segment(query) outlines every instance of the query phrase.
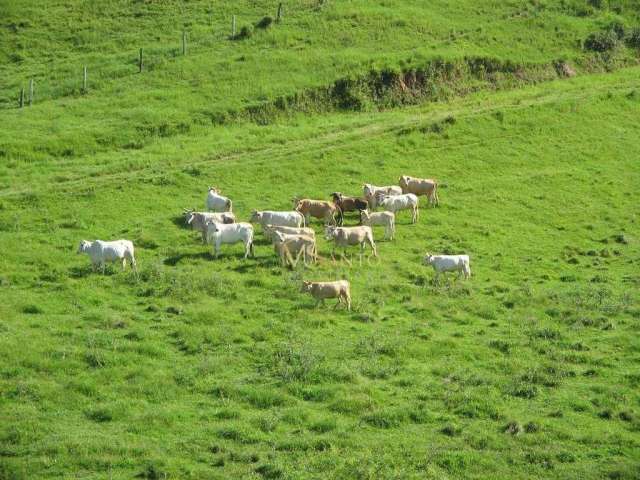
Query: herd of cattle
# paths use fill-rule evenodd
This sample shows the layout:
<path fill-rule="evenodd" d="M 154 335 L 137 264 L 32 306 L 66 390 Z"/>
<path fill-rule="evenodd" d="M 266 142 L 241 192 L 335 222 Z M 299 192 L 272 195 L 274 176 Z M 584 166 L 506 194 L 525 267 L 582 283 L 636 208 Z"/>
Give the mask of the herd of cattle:
<path fill-rule="evenodd" d="M 254 224 L 260 224 L 264 237 L 272 242 L 275 251 L 282 265 L 295 267 L 301 258 L 305 264 L 319 260 L 315 232 L 309 225 L 312 217 L 322 221 L 325 228 L 325 238 L 333 243 L 332 259 L 339 247 L 344 259 L 346 250 L 349 246 L 360 246 L 360 262 L 367 244 L 371 248 L 373 256 L 378 257 L 372 226 L 384 226 L 384 239 L 393 240 L 396 226 L 396 214 L 403 210 L 410 210 L 413 224 L 418 221 L 419 207 L 419 196 L 425 196 L 429 204 L 435 206 L 439 204 L 436 180 L 401 176 L 398 186 L 377 186 L 366 183 L 363 187 L 363 197 L 350 197 L 338 192 L 332 193 L 330 201 L 294 198 L 292 211 L 253 211 L 249 222 L 237 222 L 233 210 L 233 201 L 222 195 L 218 189 L 209 187 L 206 199 L 206 212 L 185 211 L 185 221 L 193 229 L 201 232 L 202 242 L 211 244 L 216 259 L 223 244 L 243 243 L 244 247 L 244 258 L 254 255 Z M 94 270 L 100 267 L 104 273 L 106 262 L 120 262 L 124 271 L 127 262 L 136 270 L 133 242 L 127 240 L 105 241 L 97 240 L 93 242 L 82 240 L 77 252 L 89 254 Z M 333 282 L 303 282 L 302 291 L 310 293 L 319 304 L 328 298 L 338 298 L 336 306 L 344 302 L 348 310 L 352 307 L 349 281 L 342 280 Z M 469 255 L 434 255 L 427 253 L 423 262 L 434 267 L 436 283 L 442 272 L 456 271 L 468 279 L 470 275 Z M 359 213 L 360 225 L 348 227 L 344 226 L 345 213 L 354 212 Z M 374 211 L 379 207 L 384 210 L 379 212 Z"/>

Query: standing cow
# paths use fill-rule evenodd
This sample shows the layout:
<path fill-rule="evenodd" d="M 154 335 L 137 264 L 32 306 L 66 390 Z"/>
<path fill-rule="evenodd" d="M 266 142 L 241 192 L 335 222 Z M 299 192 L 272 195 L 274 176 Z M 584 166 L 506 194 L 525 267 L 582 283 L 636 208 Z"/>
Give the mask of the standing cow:
<path fill-rule="evenodd" d="M 364 197 L 367 201 L 371 210 L 375 210 L 378 205 L 377 197 L 381 194 L 388 195 L 388 196 L 399 195 L 403 193 L 401 186 L 377 186 L 370 184 L 363 184 L 363 193 Z"/>
<path fill-rule="evenodd" d="M 206 200 L 206 208 L 208 211 L 219 212 L 232 212 L 232 201 L 228 198 L 220 194 L 219 190 L 211 186 L 208 188 L 208 192 Z"/>
<path fill-rule="evenodd" d="M 435 272 L 435 283 L 438 284 L 439 276 L 442 273 L 453 271 L 459 272 L 458 278 L 463 275 L 466 280 L 471 276 L 469 255 L 434 255 L 427 253 L 423 260 L 426 265 L 431 265 Z"/>
<path fill-rule="evenodd" d="M 93 241 L 81 240 L 77 253 L 85 253 L 90 257 L 94 272 L 99 266 L 102 270 L 104 275 L 106 263 L 121 262 L 123 272 L 128 261 L 133 269 L 137 271 L 137 267 L 134 255 L 134 247 L 132 241 L 121 239 L 120 240 L 108 241 L 97 240 Z"/>
<path fill-rule="evenodd" d="M 423 179 L 404 175 L 399 178 L 399 184 L 404 194 L 410 193 L 419 196 L 423 195 L 427 197 L 430 205 L 439 205 L 439 199 L 437 191 L 437 181 L 433 179 Z"/>

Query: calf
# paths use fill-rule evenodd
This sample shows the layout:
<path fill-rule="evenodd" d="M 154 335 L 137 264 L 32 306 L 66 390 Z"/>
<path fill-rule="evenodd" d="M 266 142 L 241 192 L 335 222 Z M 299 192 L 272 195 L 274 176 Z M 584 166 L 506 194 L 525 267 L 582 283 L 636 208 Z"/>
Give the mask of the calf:
<path fill-rule="evenodd" d="M 340 192 L 335 192 L 331 194 L 334 205 L 338 207 L 339 211 L 338 224 L 343 226 L 344 216 L 345 212 L 359 211 L 364 210 L 368 208 L 368 204 L 366 200 L 361 198 L 345 196 Z"/>
<path fill-rule="evenodd" d="M 334 242 L 334 247 L 332 253 L 333 258 L 335 258 L 335 249 L 339 247 L 344 249 L 345 252 L 348 246 L 356 245 L 360 245 L 361 248 L 360 255 L 362 255 L 365 248 L 365 244 L 369 244 L 373 252 L 374 257 L 377 257 L 377 252 L 371 227 L 366 226 L 350 227 L 335 227 L 329 226 L 326 230 L 326 239 Z"/>
<path fill-rule="evenodd" d="M 412 177 L 404 175 L 399 178 L 399 184 L 402 190 L 402 193 L 411 193 L 418 196 L 423 195 L 427 196 L 430 205 L 439 205 L 439 200 L 437 192 L 437 181 L 433 179 L 424 179 Z"/>
<path fill-rule="evenodd" d="M 317 261 L 317 250 L 315 238 L 304 235 L 286 234 L 279 232 L 275 232 L 273 240 L 274 248 L 279 257 L 282 264 L 285 265 L 289 262 L 294 268 L 301 254 L 306 265 L 308 257 L 312 262 Z M 291 257 L 295 255 L 295 260 Z"/>
<path fill-rule="evenodd" d="M 438 284 L 439 275 L 444 272 L 455 271 L 459 271 L 459 277 L 463 275 L 465 279 L 469 279 L 471 274 L 470 267 L 469 255 L 434 255 L 427 253 L 424 258 L 424 263 L 432 266 L 435 271 L 435 283 Z"/>
<path fill-rule="evenodd" d="M 260 223 L 264 229 L 264 225 L 284 226 L 300 228 L 305 226 L 305 221 L 304 217 L 300 212 L 294 211 L 259 211 L 253 210 L 250 220 L 251 223 Z"/>
<path fill-rule="evenodd" d="M 416 223 L 419 215 L 419 201 L 416 195 L 409 193 L 395 196 L 386 196 L 382 195 L 378 197 L 378 203 L 386 211 L 395 213 L 401 210 L 412 210 L 412 223 Z"/>
<path fill-rule="evenodd" d="M 401 187 L 397 186 L 377 186 L 370 184 L 363 184 L 363 191 L 364 197 L 367 201 L 371 210 L 375 210 L 378 204 L 377 201 L 377 196 L 381 194 L 390 196 L 397 195 L 401 195 L 403 192 Z"/>
<path fill-rule="evenodd" d="M 254 231 L 252 225 L 244 222 L 229 224 L 223 224 L 212 222 L 207 223 L 207 240 L 213 247 L 213 254 L 217 259 L 222 244 L 233 244 L 243 242 L 245 249 L 245 253 L 244 258 L 246 259 L 250 254 L 254 257 L 253 244 Z"/>
<path fill-rule="evenodd" d="M 349 312 L 351 309 L 351 304 L 350 283 L 344 279 L 340 281 L 328 282 L 314 282 L 304 281 L 300 292 L 310 293 L 316 301 L 316 308 L 321 302 L 324 306 L 324 301 L 329 298 L 337 298 L 338 300 L 334 308 L 344 302 Z"/>
<path fill-rule="evenodd" d="M 220 194 L 219 190 L 215 188 L 210 186 L 208 189 L 208 193 L 206 199 L 206 208 L 208 211 L 221 212 L 232 212 L 232 201 L 228 198 Z"/>
<path fill-rule="evenodd" d="M 80 243 L 77 253 L 86 253 L 90 257 L 94 271 L 100 266 L 104 275 L 106 262 L 121 262 L 123 271 L 128 260 L 133 269 L 137 271 L 137 267 L 134 255 L 134 247 L 132 241 L 122 239 L 121 240 L 107 241 L 96 240 L 92 242 L 83 239 Z"/>
<path fill-rule="evenodd" d="M 202 242 L 206 244 L 207 223 L 212 222 L 226 224 L 236 223 L 235 215 L 231 212 L 205 212 L 185 211 L 185 217 L 186 223 L 191 226 L 193 230 L 200 231 L 202 236 Z"/>
<path fill-rule="evenodd" d="M 338 206 L 328 201 L 305 199 L 301 199 L 293 198 L 294 205 L 293 206 L 295 210 L 301 213 L 305 218 L 306 224 L 308 225 L 311 216 L 323 220 L 326 225 L 330 224 L 337 225 L 336 216 L 340 214 Z"/>
<path fill-rule="evenodd" d="M 268 224 L 263 226 L 263 232 L 265 237 L 269 240 L 273 240 L 274 234 L 276 232 L 280 232 L 286 234 L 290 234 L 305 235 L 315 239 L 315 232 L 312 228 L 304 227 L 298 227 L 276 226 Z"/>
<path fill-rule="evenodd" d="M 367 226 L 382 225 L 385 229 L 385 239 L 392 240 L 395 234 L 395 213 L 386 211 L 384 212 L 375 212 L 371 213 L 367 210 L 364 210 L 360 212 L 361 214 L 361 224 Z"/>

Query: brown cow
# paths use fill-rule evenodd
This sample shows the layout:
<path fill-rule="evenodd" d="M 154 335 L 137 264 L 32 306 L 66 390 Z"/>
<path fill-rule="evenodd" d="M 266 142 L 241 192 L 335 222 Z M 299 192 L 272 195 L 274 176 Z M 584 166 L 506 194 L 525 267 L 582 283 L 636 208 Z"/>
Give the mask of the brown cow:
<path fill-rule="evenodd" d="M 293 209 L 304 215 L 307 226 L 309 223 L 309 217 L 312 216 L 319 219 L 324 220 L 326 226 L 330 224 L 337 225 L 336 216 L 337 214 L 339 217 L 339 207 L 331 202 L 319 200 L 303 199 L 293 198 Z"/>
<path fill-rule="evenodd" d="M 362 198 L 346 196 L 339 192 L 335 192 L 331 194 L 333 202 L 339 209 L 338 225 L 343 225 L 344 217 L 344 212 L 349 212 L 366 210 L 369 206 L 367 200 Z"/>

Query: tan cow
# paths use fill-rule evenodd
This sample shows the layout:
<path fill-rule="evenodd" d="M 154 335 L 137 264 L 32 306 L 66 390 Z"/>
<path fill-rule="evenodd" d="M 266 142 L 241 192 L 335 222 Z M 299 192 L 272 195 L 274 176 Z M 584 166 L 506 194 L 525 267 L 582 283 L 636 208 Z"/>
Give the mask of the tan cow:
<path fill-rule="evenodd" d="M 427 197 L 430 205 L 439 205 L 439 200 L 437 190 L 437 181 L 433 179 L 422 179 L 404 175 L 399 178 L 399 184 L 404 194 L 411 193 L 417 196 L 423 195 Z"/>
<path fill-rule="evenodd" d="M 336 215 L 339 215 L 339 207 L 328 201 L 305 199 L 301 199 L 293 198 L 293 209 L 304 215 L 307 226 L 309 223 L 309 219 L 311 216 L 323 220 L 326 225 L 330 224 L 337 225 Z"/>
<path fill-rule="evenodd" d="M 304 227 L 295 227 L 281 226 L 268 224 L 263 226 L 263 233 L 266 239 L 273 240 L 274 233 L 277 231 L 285 234 L 300 235 L 305 235 L 315 239 L 315 232 L 312 228 Z"/>
<path fill-rule="evenodd" d="M 337 298 L 338 300 L 334 308 L 344 302 L 349 312 L 351 309 L 351 302 L 350 283 L 344 279 L 339 281 L 329 282 L 314 282 L 304 281 L 300 292 L 310 293 L 316 301 L 316 307 L 321 303 L 324 305 L 325 300 L 329 298 Z"/>
<path fill-rule="evenodd" d="M 294 269 L 301 255 L 303 257 L 303 261 L 306 265 L 308 257 L 314 263 L 317 259 L 317 250 L 315 238 L 303 235 L 289 235 L 278 232 L 274 232 L 273 242 L 276 253 L 279 257 L 282 265 L 285 266 L 289 263 Z"/>

